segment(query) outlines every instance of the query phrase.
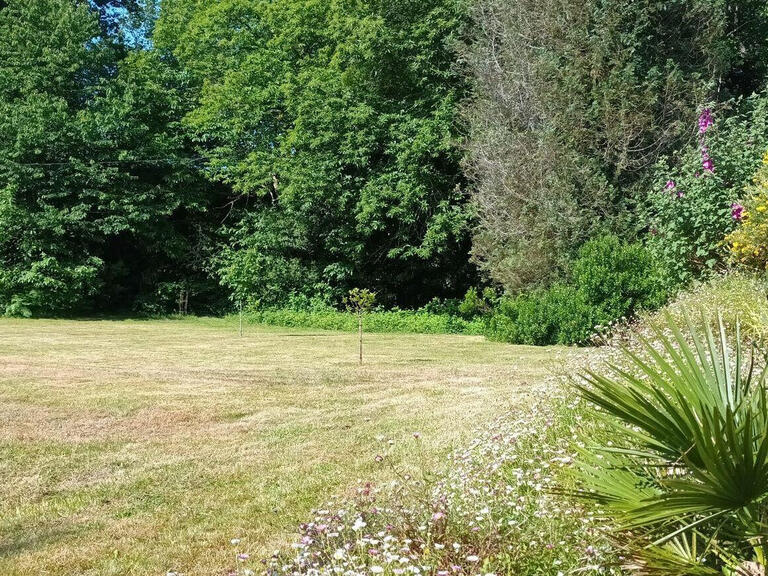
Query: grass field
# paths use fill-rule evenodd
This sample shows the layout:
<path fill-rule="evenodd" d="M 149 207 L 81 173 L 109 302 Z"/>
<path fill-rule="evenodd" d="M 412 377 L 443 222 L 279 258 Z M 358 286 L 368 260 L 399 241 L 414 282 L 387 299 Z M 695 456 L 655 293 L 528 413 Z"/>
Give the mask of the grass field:
<path fill-rule="evenodd" d="M 363 478 L 383 479 L 388 473 L 373 461 L 382 448 L 377 437 L 391 438 L 405 452 L 414 431 L 421 431 L 427 453 L 436 459 L 458 444 L 473 427 L 520 403 L 533 383 L 546 377 L 573 350 L 518 347 L 486 342 L 477 336 L 370 335 L 364 367 L 357 366 L 355 334 L 248 327 L 242 339 L 233 321 L 193 319 L 181 321 L 60 321 L 0 320 L 0 575 L 162 575 L 173 569 L 189 576 L 225 574 L 235 565 L 229 539 L 239 536 L 254 557 L 285 544 L 309 510 Z"/>

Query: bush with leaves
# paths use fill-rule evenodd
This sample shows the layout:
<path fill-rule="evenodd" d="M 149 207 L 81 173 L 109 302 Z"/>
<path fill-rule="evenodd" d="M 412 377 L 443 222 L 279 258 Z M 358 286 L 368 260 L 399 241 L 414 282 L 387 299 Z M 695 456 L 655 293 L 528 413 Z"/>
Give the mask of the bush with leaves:
<path fill-rule="evenodd" d="M 733 229 L 739 217 L 733 207 L 760 164 L 762 154 L 768 145 L 768 95 L 762 93 L 735 104 L 730 109 L 723 107 L 716 113 L 704 111 L 700 119 L 698 142 L 683 150 L 676 158 L 665 158 L 658 164 L 656 188 L 649 196 L 651 234 L 649 245 L 655 257 L 665 268 L 664 279 L 668 288 L 673 289 L 708 275 L 725 264 L 728 254 L 723 240 Z"/>
<path fill-rule="evenodd" d="M 640 243 L 628 243 L 614 235 L 603 235 L 586 243 L 580 250 L 571 270 L 572 284 L 577 287 L 585 302 L 595 308 L 598 322 L 607 323 L 625 316 L 631 315 L 639 309 L 654 309 L 664 304 L 667 294 L 660 286 L 662 280 L 661 273 L 650 252 Z"/>
<path fill-rule="evenodd" d="M 100 284 L 98 278 L 103 262 L 96 258 L 90 258 L 76 265 L 69 265 L 52 256 L 42 254 L 40 258 L 24 269 L 20 267 L 8 268 L 0 268 L 0 315 L 29 317 L 37 313 L 51 315 L 79 311 L 83 301 L 94 295 Z"/>
<path fill-rule="evenodd" d="M 595 311 L 583 298 L 577 289 L 566 284 L 558 283 L 549 288 L 510 298 L 502 299 L 497 309 L 488 322 L 486 334 L 489 339 L 519 344 L 535 345 L 568 344 L 583 341 L 589 337 L 595 325 Z"/>
<path fill-rule="evenodd" d="M 432 304 L 416 310 L 375 308 L 366 314 L 365 326 L 366 332 L 377 333 L 463 334 L 470 335 L 483 335 L 486 330 L 486 317 L 478 316 L 468 320 L 457 314 L 455 300 L 446 304 L 434 302 Z M 280 326 L 309 328 L 355 332 L 358 328 L 358 322 L 355 314 L 345 310 L 339 310 L 319 299 L 310 299 L 294 298 L 292 306 L 277 308 L 261 308 L 250 310 L 248 316 L 249 322 Z"/>
<path fill-rule="evenodd" d="M 733 203 L 732 208 L 732 217 L 738 222 L 738 226 L 726 239 L 726 243 L 729 249 L 732 263 L 756 270 L 768 271 L 768 152 L 763 157 L 762 164 L 754 176 L 752 185 L 747 192 L 747 196 L 742 203 Z"/>
<path fill-rule="evenodd" d="M 589 371 L 577 386 L 583 397 L 599 407 L 612 442 L 593 448 L 594 457 L 580 468 L 584 497 L 597 500 L 623 528 L 617 538 L 627 546 L 630 566 L 643 574 L 764 576 L 768 550 L 768 396 L 763 358 L 744 354 L 738 327 L 729 333 L 721 321 L 714 333 L 708 318 L 702 319 L 703 333 L 687 318 L 684 330 L 671 320 L 655 329 L 651 340 L 643 340 L 639 350 L 626 350 L 626 362 L 609 364 L 604 371 Z"/>
<path fill-rule="evenodd" d="M 306 230 L 297 222 L 292 220 L 285 221 L 273 212 L 247 214 L 234 230 L 229 231 L 231 242 L 222 248 L 221 252 L 214 261 L 222 285 L 230 290 L 231 299 L 252 308 L 285 306 L 299 299 L 308 302 L 314 297 L 318 297 L 327 292 L 327 287 L 321 284 L 318 272 L 311 267 L 306 266 L 303 258 L 307 250 Z"/>
<path fill-rule="evenodd" d="M 660 287 L 659 271 L 648 251 L 640 243 L 627 243 L 613 235 L 604 235 L 587 242 L 580 250 L 567 283 L 557 283 L 549 288 L 502 300 L 496 311 L 489 321 L 487 334 L 493 339 L 515 343 L 540 345 L 578 343 L 587 340 L 598 325 L 607 325 L 621 318 L 630 316 L 640 309 L 653 309 L 663 304 L 667 295 Z"/>
<path fill-rule="evenodd" d="M 457 311 L 460 316 L 467 320 L 486 315 L 490 312 L 497 298 L 496 292 L 491 288 L 485 288 L 482 292 L 472 286 L 466 293 L 464 298 L 458 306 Z"/>

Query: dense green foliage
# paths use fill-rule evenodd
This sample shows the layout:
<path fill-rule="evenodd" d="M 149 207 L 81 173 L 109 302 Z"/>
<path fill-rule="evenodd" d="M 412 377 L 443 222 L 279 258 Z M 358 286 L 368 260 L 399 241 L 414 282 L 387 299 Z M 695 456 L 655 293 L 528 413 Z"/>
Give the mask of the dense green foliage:
<path fill-rule="evenodd" d="M 376 333 L 408 333 L 481 335 L 485 333 L 485 323 L 482 317 L 468 320 L 449 313 L 435 313 L 424 309 L 414 310 L 380 310 L 369 311 L 365 317 L 365 331 Z M 340 311 L 330 306 L 317 306 L 319 307 L 295 309 L 290 308 L 268 309 L 259 310 L 249 313 L 248 317 L 251 322 L 270 325 L 354 332 L 358 329 L 358 319 L 353 313 Z"/>
<path fill-rule="evenodd" d="M 444 0 L 43 0 L 0 2 L 0 313 L 15 315 L 110 313 L 223 313 L 238 307 L 274 318 L 341 307 L 352 287 L 374 291 L 383 309 L 409 309 L 472 324 L 496 339 L 539 344 L 584 342 L 597 328 L 662 304 L 668 295 L 729 265 L 727 236 L 742 222 L 746 189 L 768 145 L 768 8 L 762 0 L 680 0 L 676 2 Z M 759 239 L 757 203 L 753 220 L 740 229 Z"/>
<path fill-rule="evenodd" d="M 409 332 L 483 334 L 491 339 L 513 343 L 538 345 L 584 343 L 594 334 L 618 319 L 630 316 L 640 310 L 654 309 L 664 303 L 667 295 L 661 287 L 660 272 L 647 249 L 638 243 L 625 243 L 615 236 L 606 235 L 588 242 L 582 247 L 567 279 L 548 288 L 512 297 L 498 297 L 494 290 L 470 288 L 462 299 L 434 300 L 418 310 L 376 310 L 366 315 L 366 330 L 377 332 Z M 294 298 L 288 306 L 265 308 L 248 313 L 252 321 L 278 325 L 354 331 L 358 328 L 355 314 L 342 312 L 317 299 Z"/>
<path fill-rule="evenodd" d="M 466 108 L 471 127 L 469 168 L 475 182 L 480 222 L 475 234 L 474 253 L 483 270 L 509 290 L 520 290 L 563 277 L 582 242 L 608 229 L 631 241 L 645 226 L 641 208 L 654 180 L 654 165 L 661 156 L 672 153 L 690 141 L 696 117 L 707 102 L 725 102 L 764 87 L 768 30 L 768 12 L 763 1 L 702 0 L 634 2 L 593 0 L 539 1 L 477 0 L 473 11 L 475 40 L 465 54 L 476 83 L 475 95 Z"/>
<path fill-rule="evenodd" d="M 699 141 L 684 148 L 673 157 L 662 159 L 656 167 L 656 183 L 648 195 L 650 211 L 651 235 L 649 246 L 665 270 L 663 281 L 671 288 L 684 285 L 724 266 L 728 255 L 723 241 L 736 224 L 731 207 L 741 199 L 745 188 L 750 182 L 768 146 L 768 97 L 762 93 L 728 106 L 723 106 L 714 119 L 714 124 Z M 703 168 L 702 147 L 713 162 L 713 172 Z"/>
<path fill-rule="evenodd" d="M 0 251 L 0 308 L 10 313 L 52 314 L 97 307 L 129 308 L 137 299 L 162 289 L 164 283 L 184 281 L 191 266 L 190 230 L 194 216 L 204 205 L 198 172 L 192 168 L 184 137 L 177 124 L 186 106 L 181 90 L 182 80 L 151 53 L 136 53 L 121 58 L 122 50 L 101 34 L 95 14 L 83 4 L 64 0 L 45 0 L 41 2 L 12 2 L 0 12 Z"/>
<path fill-rule="evenodd" d="M 460 0 L 327 2 L 314 0 L 262 2 L 231 0 L 213 3 L 167 0 L 157 28 L 157 44 L 175 57 L 201 87 L 200 103 L 185 119 L 208 162 L 208 177 L 230 189 L 231 212 L 227 221 L 228 244 L 216 262 L 224 283 L 239 300 L 252 304 L 282 304 L 293 294 L 328 294 L 336 303 L 351 286 L 370 286 L 385 303 L 420 304 L 436 294 L 455 294 L 465 290 L 468 276 L 466 226 L 468 217 L 455 121 L 458 104 L 466 89 L 466 80 L 454 70 L 452 45 L 459 33 L 466 13 Z"/>
<path fill-rule="evenodd" d="M 662 292 L 659 271 L 647 250 L 639 243 L 629 244 L 609 235 L 590 240 L 580 250 L 567 280 L 543 289 L 509 298 L 503 298 L 489 321 L 487 333 L 490 338 L 515 343 L 532 344 L 575 343 L 587 341 L 595 332 L 621 318 L 630 316 L 640 309 L 652 309 L 664 303 L 666 294 Z"/>
<path fill-rule="evenodd" d="M 370 286 L 388 304 L 421 304 L 436 296 L 462 295 L 474 275 L 467 259 L 469 218 L 457 140 L 456 111 L 468 83 L 455 67 L 453 46 L 467 17 L 461 1 L 400 2 L 234 1 L 210 3 L 187 0 L 152 2 L 53 0 L 32 3 L 13 0 L 0 13 L 0 206 L 0 308 L 9 313 L 36 314 L 130 310 L 165 312 L 174 310 L 180 297 L 191 298 L 193 310 L 203 311 L 225 296 L 250 305 L 277 305 L 300 293 L 338 303 L 351 285 Z"/>

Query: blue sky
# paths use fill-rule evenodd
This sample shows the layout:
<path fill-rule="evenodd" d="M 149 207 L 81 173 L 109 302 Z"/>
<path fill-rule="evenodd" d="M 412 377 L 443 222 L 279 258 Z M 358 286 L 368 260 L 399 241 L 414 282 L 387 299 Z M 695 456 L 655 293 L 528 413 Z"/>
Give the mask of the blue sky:
<path fill-rule="evenodd" d="M 118 0 L 112 0 L 98 3 L 94 0 L 88 0 L 92 7 L 100 13 L 100 17 L 110 31 L 120 35 L 128 46 L 148 48 L 151 44 L 150 38 L 152 21 L 152 15 L 154 3 L 149 3 L 145 0 L 138 0 L 139 15 L 144 17 L 134 18 L 124 6 L 125 3 Z"/>

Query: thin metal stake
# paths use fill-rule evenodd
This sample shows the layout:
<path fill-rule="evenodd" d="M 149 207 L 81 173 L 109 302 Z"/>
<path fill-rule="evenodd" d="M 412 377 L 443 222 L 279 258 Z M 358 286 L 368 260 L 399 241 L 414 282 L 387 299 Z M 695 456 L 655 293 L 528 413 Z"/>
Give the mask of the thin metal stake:
<path fill-rule="evenodd" d="M 242 302 L 239 302 L 239 336 L 242 337 L 243 335 L 243 313 Z"/>
<path fill-rule="evenodd" d="M 363 363 L 363 318 L 362 313 L 358 313 L 359 343 L 359 364 L 362 365 Z"/>

